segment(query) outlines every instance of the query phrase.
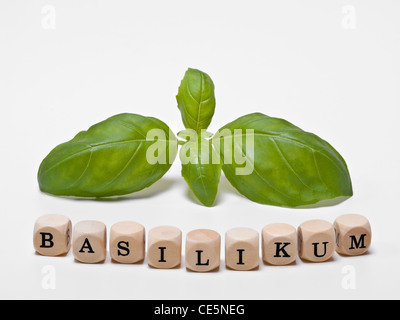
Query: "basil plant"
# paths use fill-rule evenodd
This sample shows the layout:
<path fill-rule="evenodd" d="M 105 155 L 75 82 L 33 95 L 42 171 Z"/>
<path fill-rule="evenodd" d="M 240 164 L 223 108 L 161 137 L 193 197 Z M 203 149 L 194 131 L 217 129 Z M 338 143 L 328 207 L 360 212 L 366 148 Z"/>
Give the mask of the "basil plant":
<path fill-rule="evenodd" d="M 188 69 L 181 82 L 176 99 L 185 129 L 175 135 L 165 123 L 158 119 L 135 114 L 119 114 L 94 125 L 87 130 L 79 133 L 71 140 L 55 147 L 41 163 L 38 174 L 39 187 L 43 192 L 59 196 L 98 198 L 127 195 L 149 187 L 165 175 L 179 154 L 183 177 L 191 191 L 203 205 L 211 207 L 215 204 L 222 172 L 236 190 L 250 200 L 262 204 L 293 208 L 325 206 L 340 203 L 353 195 L 352 184 L 347 166 L 342 156 L 326 141 L 314 134 L 304 131 L 286 120 L 270 117 L 261 113 L 254 113 L 243 116 L 225 125 L 215 134 L 207 131 L 215 112 L 216 103 L 214 83 L 208 74 L 196 69 Z"/>

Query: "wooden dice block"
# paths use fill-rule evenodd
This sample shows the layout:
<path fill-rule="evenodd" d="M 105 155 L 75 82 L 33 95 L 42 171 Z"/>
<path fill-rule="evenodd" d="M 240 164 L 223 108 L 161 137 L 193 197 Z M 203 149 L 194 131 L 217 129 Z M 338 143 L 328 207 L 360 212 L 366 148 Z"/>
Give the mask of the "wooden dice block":
<path fill-rule="evenodd" d="M 364 254 L 370 246 L 371 242 L 371 227 L 369 222 L 367 218 L 361 215 L 355 214 L 347 214 L 339 217 L 335 220 L 334 224 L 336 240 L 336 251 L 341 254 L 346 255 L 352 256 Z"/>
<path fill-rule="evenodd" d="M 125 264 L 131 264 L 139 262 L 144 260 L 145 256 L 145 230 L 144 226 L 136 222 L 130 221 L 125 221 L 116 223 L 111 227 L 110 232 L 110 239 L 109 248 L 110 254 L 112 261 Z"/>
<path fill-rule="evenodd" d="M 280 223 L 276 223 L 265 226 L 262 230 L 262 251 L 263 261 L 268 264 L 275 265 L 287 265 L 295 262 L 298 254 L 297 232 L 295 228 L 288 224 Z"/>
<path fill-rule="evenodd" d="M 104 223 L 98 221 L 88 220 L 79 222 L 74 226 L 73 239 L 73 253 L 76 260 L 80 262 L 90 264 L 102 262 L 106 259 L 106 227 Z"/>
<path fill-rule="evenodd" d="M 160 226 L 154 228 L 149 231 L 148 236 L 148 251 L 147 255 L 148 265 L 155 268 L 162 269 L 169 269 L 174 268 L 180 266 L 181 262 L 182 246 L 182 234 L 181 230 L 176 227 L 172 226 Z"/>
<path fill-rule="evenodd" d="M 72 225 L 70 219 L 62 215 L 50 214 L 39 217 L 35 223 L 33 240 L 35 251 L 42 255 L 49 256 L 57 256 L 66 254 L 69 252 L 71 245 Z"/>
<path fill-rule="evenodd" d="M 226 232 L 225 237 L 225 263 L 228 268 L 235 270 L 245 271 L 254 269 L 259 266 L 259 233 L 255 230 L 248 228 L 235 228 Z"/>
<path fill-rule="evenodd" d="M 220 264 L 220 253 L 221 239 L 220 235 L 216 231 L 205 229 L 199 229 L 191 231 L 187 234 L 186 241 L 185 255 L 186 263 L 186 268 L 192 271 L 199 272 L 207 272 L 215 270 L 219 268 Z"/>
<path fill-rule="evenodd" d="M 299 253 L 300 258 L 312 262 L 323 262 L 329 260 L 332 256 L 335 251 L 335 234 L 333 225 L 329 222 L 324 220 L 310 220 L 303 223 L 298 227 L 298 231 Z"/>

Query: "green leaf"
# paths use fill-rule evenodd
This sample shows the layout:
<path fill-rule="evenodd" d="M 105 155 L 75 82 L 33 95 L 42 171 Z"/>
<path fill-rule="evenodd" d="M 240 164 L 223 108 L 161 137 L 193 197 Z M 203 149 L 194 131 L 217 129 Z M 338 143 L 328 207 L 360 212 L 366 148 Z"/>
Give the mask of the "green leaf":
<path fill-rule="evenodd" d="M 192 129 L 185 129 L 187 130 L 183 130 L 177 133 L 177 136 L 187 141 L 191 140 L 193 141 L 198 139 L 198 137 L 202 138 L 203 139 L 208 139 L 212 137 L 213 137 L 214 134 L 205 130 L 201 130 L 201 132 L 199 133 Z"/>
<path fill-rule="evenodd" d="M 213 143 L 217 151 L 219 150 L 223 163 L 223 172 L 232 185 L 242 194 L 251 200 L 259 203 L 287 207 L 312 207 L 335 204 L 353 196 L 352 185 L 347 165 L 341 155 L 327 142 L 315 135 L 304 131 L 283 119 L 273 118 L 260 113 L 254 113 L 239 118 L 220 129 L 213 139 Z"/>
<path fill-rule="evenodd" d="M 189 68 L 186 72 L 184 77 L 181 83 L 176 97 L 179 109 L 181 113 L 183 123 L 187 129 L 192 129 L 199 133 L 203 129 L 207 129 L 210 124 L 215 111 L 216 99 L 215 101 L 214 85 L 209 75 L 199 70 Z"/>
<path fill-rule="evenodd" d="M 221 173 L 221 162 L 219 156 L 215 151 L 210 141 L 205 139 L 199 139 L 196 141 L 187 141 L 182 147 L 180 151 L 180 157 L 182 165 L 182 175 L 192 191 L 202 204 L 209 207 L 214 204 L 217 194 Z"/>
<path fill-rule="evenodd" d="M 40 188 L 43 192 L 61 196 L 92 197 L 105 197 L 123 195 L 135 192 L 148 187 L 161 178 L 169 169 L 177 154 L 176 138 L 165 123 L 157 119 L 134 114 L 120 114 L 94 125 L 86 131 L 82 131 L 71 140 L 56 147 L 50 153 L 41 163 L 38 174 L 38 180 Z"/>

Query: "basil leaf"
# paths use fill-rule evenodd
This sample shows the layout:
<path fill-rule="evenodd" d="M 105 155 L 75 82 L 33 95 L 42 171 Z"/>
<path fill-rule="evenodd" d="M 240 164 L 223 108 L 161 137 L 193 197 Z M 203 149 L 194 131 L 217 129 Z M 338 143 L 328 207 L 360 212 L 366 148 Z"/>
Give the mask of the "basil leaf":
<path fill-rule="evenodd" d="M 182 147 L 180 151 L 180 157 L 182 165 L 182 175 L 192 191 L 202 204 L 209 207 L 214 204 L 217 194 L 221 173 L 221 162 L 219 156 L 215 151 L 210 141 L 205 139 L 198 139 L 200 140 L 186 142 Z"/>
<path fill-rule="evenodd" d="M 192 140 L 192 141 L 196 140 L 200 137 L 202 139 L 208 139 L 214 136 L 214 134 L 210 132 L 203 130 L 199 133 L 192 129 L 185 129 L 187 130 L 183 130 L 177 133 L 177 136 L 187 141 Z"/>
<path fill-rule="evenodd" d="M 239 118 L 220 129 L 213 139 L 216 150 L 220 152 L 223 163 L 222 169 L 230 183 L 242 194 L 251 200 L 259 203 L 287 207 L 310 207 L 330 205 L 340 202 L 352 196 L 352 185 L 347 165 L 339 153 L 327 142 L 315 135 L 304 131 L 283 119 L 273 118 L 260 113 L 254 113 Z"/>
<path fill-rule="evenodd" d="M 90 197 L 105 197 L 129 194 L 143 189 L 151 185 L 162 177 L 169 169 L 177 154 L 176 138 L 165 123 L 157 119 L 134 114 L 120 114 L 94 125 L 86 131 L 82 131 L 71 140 L 56 147 L 50 153 L 41 163 L 38 174 L 38 180 L 40 188 L 43 192 L 63 196 Z M 149 139 L 148 133 L 158 132 L 157 139 Z"/>
<path fill-rule="evenodd" d="M 176 97 L 179 109 L 181 113 L 183 123 L 187 129 L 192 129 L 199 133 L 201 129 L 207 129 L 210 124 L 215 111 L 215 107 L 216 103 L 214 91 L 214 85 L 209 75 L 199 70 L 189 68 L 186 72 L 184 77 L 181 83 Z"/>

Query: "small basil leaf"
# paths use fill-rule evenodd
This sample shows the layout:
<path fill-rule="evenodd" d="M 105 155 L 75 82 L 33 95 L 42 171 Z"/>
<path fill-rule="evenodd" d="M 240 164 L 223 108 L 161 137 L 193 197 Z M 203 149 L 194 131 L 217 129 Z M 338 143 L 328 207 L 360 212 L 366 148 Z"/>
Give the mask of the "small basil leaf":
<path fill-rule="evenodd" d="M 199 70 L 189 68 L 186 72 L 184 77 L 181 83 L 176 97 L 179 109 L 181 113 L 183 123 L 187 129 L 192 129 L 199 133 L 201 129 L 207 129 L 210 124 L 215 111 L 216 99 L 215 101 L 214 85 L 209 75 Z"/>
<path fill-rule="evenodd" d="M 219 156 L 215 151 L 210 141 L 203 139 L 198 139 L 200 140 L 186 142 L 182 147 L 180 151 L 180 157 L 182 165 L 182 175 L 192 191 L 202 204 L 209 207 L 214 204 L 217 194 L 221 173 L 221 162 Z"/>
<path fill-rule="evenodd" d="M 311 207 L 336 204 L 352 196 L 352 184 L 347 166 L 341 155 L 327 142 L 315 135 L 304 131 L 283 119 L 273 118 L 260 113 L 254 113 L 239 118 L 220 129 L 213 139 L 216 150 L 220 152 L 223 165 L 223 170 L 230 183 L 242 194 L 251 200 L 259 203 L 287 207 Z"/>
<path fill-rule="evenodd" d="M 162 177 L 169 169 L 177 154 L 176 138 L 167 125 L 158 119 L 132 114 L 120 114 L 94 125 L 86 131 L 82 131 L 70 141 L 62 144 L 53 149 L 41 163 L 38 174 L 38 180 L 40 188 L 43 192 L 61 196 L 92 197 L 105 197 L 129 194 L 143 189 L 151 185 Z M 158 133 L 151 135 L 155 139 L 150 139 L 147 133 Z"/>

